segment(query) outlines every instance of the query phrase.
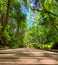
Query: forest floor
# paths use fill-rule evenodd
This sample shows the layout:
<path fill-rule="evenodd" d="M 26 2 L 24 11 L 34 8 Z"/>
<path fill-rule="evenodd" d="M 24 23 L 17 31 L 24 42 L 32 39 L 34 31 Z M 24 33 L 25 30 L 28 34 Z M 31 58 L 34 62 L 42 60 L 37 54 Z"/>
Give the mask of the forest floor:
<path fill-rule="evenodd" d="M 7 49 L 3 50 L 5 49 L 1 50 L 0 48 L 0 65 L 38 65 L 42 64 L 41 65 L 43 64 L 46 65 L 44 64 L 48 65 L 52 65 L 50 64 L 56 65 L 57 64 L 58 65 L 58 52 L 50 51 L 37 49 L 31 48 L 18 48 L 16 49 Z"/>

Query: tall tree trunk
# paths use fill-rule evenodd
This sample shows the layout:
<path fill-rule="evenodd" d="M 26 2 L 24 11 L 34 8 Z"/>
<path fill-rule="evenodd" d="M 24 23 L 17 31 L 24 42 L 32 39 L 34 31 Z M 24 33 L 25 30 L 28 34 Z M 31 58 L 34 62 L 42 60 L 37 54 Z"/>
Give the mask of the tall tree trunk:
<path fill-rule="evenodd" d="M 10 7 L 10 0 L 8 0 L 7 4 L 7 8 L 6 15 L 2 28 L 0 34 L 0 41 L 2 37 L 7 26 L 9 19 Z"/>

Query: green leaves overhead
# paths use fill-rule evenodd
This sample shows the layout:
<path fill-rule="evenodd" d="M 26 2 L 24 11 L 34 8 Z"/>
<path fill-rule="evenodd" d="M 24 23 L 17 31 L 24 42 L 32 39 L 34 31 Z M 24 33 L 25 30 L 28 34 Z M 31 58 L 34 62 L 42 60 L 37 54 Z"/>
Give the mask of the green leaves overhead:
<path fill-rule="evenodd" d="M 57 41 L 58 43 L 58 0 L 32 0 L 32 3 L 30 0 L 0 0 L 0 14 L 3 14 L 0 21 L 0 32 L 2 28 L 5 28 L 5 16 L 6 18 L 6 25 L 7 23 L 5 31 L 2 33 L 4 33 L 3 35 L 1 32 L 0 37 L 0 46 L 2 47 L 6 47 L 6 45 L 9 49 L 9 47 L 13 48 L 22 47 L 29 47 L 42 48 L 46 48 L 51 49 L 51 48 L 54 43 L 55 45 Z M 8 1 L 10 1 L 10 8 L 8 9 L 7 7 Z M 2 39 L 1 37 L 1 33 L 2 35 Z M 9 12 L 7 11 L 10 10 Z M 4 27 L 3 25 L 4 23 Z"/>
<path fill-rule="evenodd" d="M 58 2 L 58 0 L 53 0 L 57 2 Z"/>

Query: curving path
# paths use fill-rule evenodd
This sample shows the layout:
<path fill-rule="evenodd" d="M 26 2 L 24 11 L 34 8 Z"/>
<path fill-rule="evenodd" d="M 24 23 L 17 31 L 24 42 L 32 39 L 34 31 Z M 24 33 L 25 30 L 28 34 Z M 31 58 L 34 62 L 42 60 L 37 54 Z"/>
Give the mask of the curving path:
<path fill-rule="evenodd" d="M 57 65 L 58 65 L 58 52 L 53 52 L 44 50 L 40 50 L 32 48 L 18 48 L 16 49 L 10 49 L 0 50 L 0 65 L 32 65 L 30 64 L 34 65 L 38 65 L 42 64 L 41 65 L 43 64 L 46 65 L 44 64 L 48 65 L 52 65 L 50 64 Z"/>

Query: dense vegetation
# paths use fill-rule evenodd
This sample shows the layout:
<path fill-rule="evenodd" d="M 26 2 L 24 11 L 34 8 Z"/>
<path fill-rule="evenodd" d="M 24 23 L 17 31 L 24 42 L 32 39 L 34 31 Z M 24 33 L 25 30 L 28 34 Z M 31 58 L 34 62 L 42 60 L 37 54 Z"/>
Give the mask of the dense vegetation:
<path fill-rule="evenodd" d="M 0 0 L 0 48 L 13 48 L 28 47 L 32 47 L 44 49 L 58 49 L 58 0 Z"/>

